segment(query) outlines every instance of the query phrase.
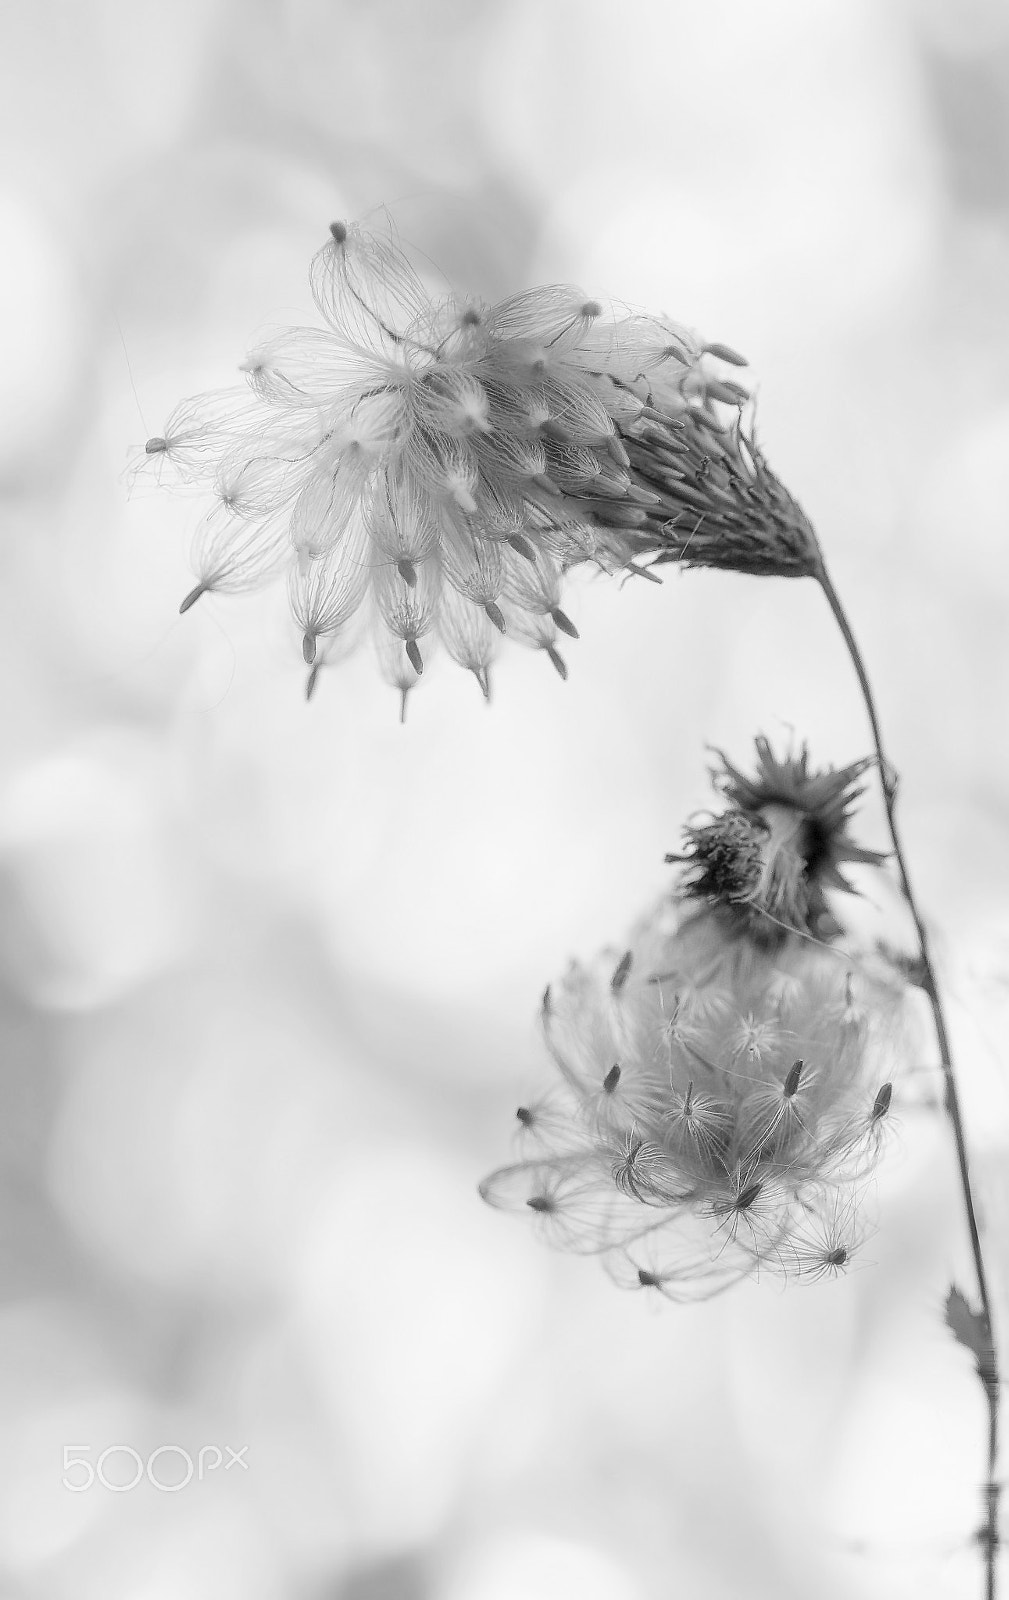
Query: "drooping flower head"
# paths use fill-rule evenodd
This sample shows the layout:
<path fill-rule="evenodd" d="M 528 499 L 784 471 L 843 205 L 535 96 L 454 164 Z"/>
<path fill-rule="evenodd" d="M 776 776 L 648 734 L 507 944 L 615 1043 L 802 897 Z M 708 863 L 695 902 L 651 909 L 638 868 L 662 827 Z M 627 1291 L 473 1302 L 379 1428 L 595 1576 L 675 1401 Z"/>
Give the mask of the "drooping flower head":
<path fill-rule="evenodd" d="M 326 326 L 282 330 L 247 357 L 246 388 L 185 401 L 145 448 L 149 460 L 212 488 L 214 501 L 199 527 L 192 552 L 198 581 L 181 606 L 185 610 L 207 592 L 238 593 L 287 575 L 289 602 L 313 685 L 333 642 L 366 615 L 375 632 L 383 673 L 407 696 L 437 642 L 489 692 L 489 667 L 503 635 L 543 651 L 564 677 L 559 638 L 578 636 L 561 603 L 565 572 L 584 561 L 610 572 L 638 571 L 669 561 L 796 577 L 817 571 L 817 544 L 806 517 L 770 472 L 743 416 L 748 392 L 726 373 L 743 360 L 722 344 L 705 344 L 663 316 L 609 314 L 577 288 L 554 286 L 530 290 L 491 306 L 453 295 L 433 298 L 394 244 L 353 224 L 334 223 L 310 270 L 313 295 Z"/>
<path fill-rule="evenodd" d="M 590 966 L 576 965 L 545 995 L 542 1027 L 558 1076 L 552 1088 L 517 1112 L 523 1158 L 489 1176 L 481 1191 L 490 1204 L 534 1215 L 548 1240 L 566 1250 L 599 1254 L 619 1284 L 658 1290 L 671 1299 L 704 1298 L 746 1275 L 814 1279 L 838 1275 L 850 1264 L 867 1232 L 864 1189 L 886 1134 L 904 1005 L 904 987 L 891 971 L 795 936 L 774 950 L 728 933 L 717 913 L 667 901 L 640 925 L 622 958 L 611 952 Z"/>

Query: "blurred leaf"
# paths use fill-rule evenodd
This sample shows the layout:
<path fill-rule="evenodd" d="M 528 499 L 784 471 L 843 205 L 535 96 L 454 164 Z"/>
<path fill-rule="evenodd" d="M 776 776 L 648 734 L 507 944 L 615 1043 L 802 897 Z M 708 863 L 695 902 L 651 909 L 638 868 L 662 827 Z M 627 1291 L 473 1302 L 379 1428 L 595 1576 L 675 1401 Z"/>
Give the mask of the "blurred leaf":
<path fill-rule="evenodd" d="M 950 1290 L 945 1303 L 945 1321 L 956 1340 L 973 1354 L 979 1374 L 985 1383 L 995 1382 L 994 1350 L 987 1316 L 982 1312 L 974 1312 L 961 1291 L 954 1285 Z"/>

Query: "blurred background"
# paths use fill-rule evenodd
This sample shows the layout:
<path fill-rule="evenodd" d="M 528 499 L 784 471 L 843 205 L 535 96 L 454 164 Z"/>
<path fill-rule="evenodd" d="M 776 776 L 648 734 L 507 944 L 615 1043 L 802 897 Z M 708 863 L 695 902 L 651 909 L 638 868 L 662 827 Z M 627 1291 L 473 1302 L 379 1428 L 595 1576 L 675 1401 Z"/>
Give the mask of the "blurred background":
<path fill-rule="evenodd" d="M 534 1023 L 544 981 L 623 932 L 671 879 L 661 859 L 707 794 L 708 743 L 745 764 L 755 732 L 807 738 L 822 764 L 865 754 L 869 737 L 844 657 L 813 586 L 697 573 L 627 587 L 588 578 L 564 602 L 582 631 L 563 685 L 539 654 L 506 651 L 489 711 L 470 677 L 442 663 L 426 673 L 405 727 L 367 652 L 325 673 L 310 706 L 282 597 L 209 598 L 180 619 L 198 503 L 133 476 L 138 453 L 180 397 L 231 383 L 246 348 L 273 323 L 314 321 L 306 271 L 332 217 L 390 220 L 443 281 L 489 298 L 555 280 L 655 308 L 745 352 L 759 384 L 761 442 L 818 527 L 872 667 L 902 786 L 905 833 L 949 990 L 993 1265 L 1009 1253 L 1007 1115 L 1009 559 L 1009 12 L 1000 0 L 254 0 L 13 0 L 0 21 L 0 445 L 3 736 L 0 745 L 0 1596 L 47 1600 L 704 1600 L 974 1595 L 983 1415 L 969 1359 L 941 1326 L 951 1273 L 971 1288 L 949 1146 L 941 1121 L 908 1103 L 880 1186 L 883 1226 L 861 1271 L 786 1295 L 761 1284 L 691 1310 L 619 1293 L 592 1261 L 549 1256 L 522 1224 L 481 1207 L 476 1181 L 509 1155 L 514 1107 L 547 1070 Z M 880 808 L 866 801 L 861 837 L 883 844 Z"/>

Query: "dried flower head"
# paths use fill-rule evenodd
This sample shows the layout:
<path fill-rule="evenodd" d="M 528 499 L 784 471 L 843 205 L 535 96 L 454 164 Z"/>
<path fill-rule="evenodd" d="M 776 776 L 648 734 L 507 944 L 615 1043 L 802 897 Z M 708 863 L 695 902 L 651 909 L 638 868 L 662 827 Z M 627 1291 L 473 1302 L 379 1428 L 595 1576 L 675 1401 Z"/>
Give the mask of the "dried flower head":
<path fill-rule="evenodd" d="M 705 345 L 663 316 L 610 315 L 577 288 L 537 288 L 489 306 L 452 295 L 432 299 L 399 248 L 353 224 L 335 223 L 311 267 L 311 287 L 325 327 L 284 329 L 247 357 L 245 389 L 202 396 L 182 403 L 146 447 L 147 460 L 185 482 L 207 483 L 216 498 L 196 534 L 193 556 L 198 582 L 181 605 L 184 611 L 205 593 L 250 591 L 284 574 L 312 688 L 331 641 L 368 613 L 377 636 L 382 669 L 406 699 L 436 641 L 489 692 L 489 669 L 502 634 L 543 651 L 564 677 L 558 640 L 578 633 L 561 606 L 563 575 L 575 563 L 635 572 L 669 561 L 791 576 L 817 571 L 817 544 L 806 518 L 770 472 L 743 418 L 748 392 L 724 373 L 743 361 L 725 345 Z"/>
<path fill-rule="evenodd" d="M 858 781 L 872 764 L 867 758 L 840 768 L 810 769 L 807 746 L 776 758 L 766 737 L 756 739 L 757 767 L 753 777 L 746 776 L 721 755 L 721 767 L 712 774 L 716 788 L 730 803 L 727 809 L 709 821 L 684 829 L 685 851 L 666 860 L 685 863 L 682 890 L 689 897 L 720 909 L 726 924 L 772 946 L 796 930 L 824 940 L 836 937 L 842 930 L 827 903 L 825 889 L 856 892 L 840 868 L 848 862 L 878 866 L 885 857 L 856 843 L 849 831 L 852 811 L 863 790 Z"/>
<path fill-rule="evenodd" d="M 656 1289 L 674 1300 L 706 1297 L 745 1275 L 766 1271 L 800 1280 L 835 1276 L 847 1268 L 867 1232 L 861 1197 L 884 1138 L 902 1037 L 905 988 L 893 972 L 795 936 L 773 951 L 740 937 L 728 937 L 718 914 L 666 902 L 639 927 L 628 951 L 588 967 L 577 965 L 544 998 L 542 1027 L 561 1080 L 546 1101 L 519 1111 L 524 1158 L 490 1175 L 480 1191 L 491 1204 L 533 1214 L 547 1239 L 568 1250 L 602 1254 L 618 1283 Z"/>

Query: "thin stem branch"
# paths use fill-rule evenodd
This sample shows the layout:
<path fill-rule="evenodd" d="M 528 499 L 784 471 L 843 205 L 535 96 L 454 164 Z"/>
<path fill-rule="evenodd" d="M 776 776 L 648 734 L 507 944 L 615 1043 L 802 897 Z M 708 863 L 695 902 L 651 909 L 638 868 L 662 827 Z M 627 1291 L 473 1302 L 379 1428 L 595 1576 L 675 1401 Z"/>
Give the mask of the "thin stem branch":
<path fill-rule="evenodd" d="M 985 1600 L 995 1600 L 1000 1488 L 996 1476 L 998 1462 L 1000 1378 L 989 1287 L 972 1187 L 965 1133 L 944 1008 L 934 968 L 927 931 L 913 890 L 896 815 L 898 777 L 886 754 L 876 705 L 866 667 L 845 611 L 821 557 L 816 576 L 842 636 L 858 680 L 872 732 L 887 819 L 901 889 L 915 925 L 921 960 L 921 984 L 931 1008 L 945 1086 L 945 1107 L 952 1129 L 977 1284 L 983 1338 L 988 1348 L 978 1357 L 978 1374 L 985 1393 L 988 1415 L 987 1471 L 983 1491 L 985 1520 L 976 1537 L 985 1558 Z"/>

